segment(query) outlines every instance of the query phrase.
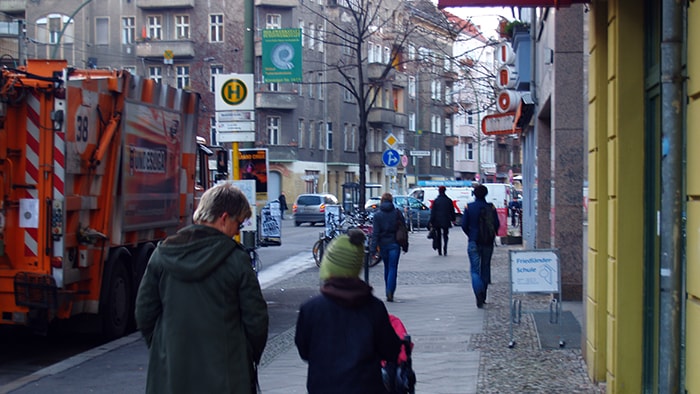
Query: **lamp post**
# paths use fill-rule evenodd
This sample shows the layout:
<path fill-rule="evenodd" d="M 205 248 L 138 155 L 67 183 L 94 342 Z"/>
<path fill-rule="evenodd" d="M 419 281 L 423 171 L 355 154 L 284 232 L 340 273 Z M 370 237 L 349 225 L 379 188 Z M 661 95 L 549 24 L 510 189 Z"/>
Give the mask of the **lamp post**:
<path fill-rule="evenodd" d="M 86 0 L 69 16 L 68 20 L 64 23 L 62 28 L 57 37 L 57 40 L 53 47 L 51 55 L 51 59 L 56 59 L 57 52 L 61 44 L 62 38 L 68 26 L 73 20 L 75 15 L 83 8 L 93 0 Z"/>

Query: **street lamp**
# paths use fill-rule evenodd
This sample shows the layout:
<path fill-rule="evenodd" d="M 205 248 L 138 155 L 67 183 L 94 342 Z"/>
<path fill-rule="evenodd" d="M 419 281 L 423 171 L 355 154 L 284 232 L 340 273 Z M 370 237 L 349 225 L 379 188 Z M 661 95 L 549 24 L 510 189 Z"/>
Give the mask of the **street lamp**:
<path fill-rule="evenodd" d="M 68 26 L 73 20 L 75 15 L 83 8 L 93 0 L 86 0 L 69 16 L 68 20 L 64 23 L 62 28 L 58 35 L 51 54 L 51 59 L 56 59 L 57 52 L 61 44 L 62 38 Z"/>

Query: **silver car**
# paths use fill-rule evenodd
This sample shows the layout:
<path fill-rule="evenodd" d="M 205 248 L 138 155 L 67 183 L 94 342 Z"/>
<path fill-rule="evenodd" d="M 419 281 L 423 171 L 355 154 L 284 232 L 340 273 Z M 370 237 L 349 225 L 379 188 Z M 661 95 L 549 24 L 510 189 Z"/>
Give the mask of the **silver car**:
<path fill-rule="evenodd" d="M 401 210 L 402 213 L 409 219 L 413 226 L 427 227 L 430 219 L 430 208 L 414 197 L 402 195 L 393 196 L 393 202 L 395 207 Z M 371 199 L 365 204 L 366 211 L 373 213 L 379 210 L 380 199 L 375 200 Z"/>
<path fill-rule="evenodd" d="M 325 210 L 327 205 L 338 205 L 338 200 L 333 194 L 303 194 L 298 196 L 292 208 L 295 226 L 299 226 L 303 223 L 308 223 L 311 225 L 318 223 L 325 224 Z"/>

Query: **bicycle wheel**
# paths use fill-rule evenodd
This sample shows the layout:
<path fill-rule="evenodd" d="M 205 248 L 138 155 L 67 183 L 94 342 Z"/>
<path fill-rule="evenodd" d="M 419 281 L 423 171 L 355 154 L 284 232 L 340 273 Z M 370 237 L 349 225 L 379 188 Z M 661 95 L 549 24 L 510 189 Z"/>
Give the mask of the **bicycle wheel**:
<path fill-rule="evenodd" d="M 312 253 L 317 267 L 320 267 L 324 249 L 325 245 L 324 239 L 318 239 L 314 244 L 312 248 Z"/>

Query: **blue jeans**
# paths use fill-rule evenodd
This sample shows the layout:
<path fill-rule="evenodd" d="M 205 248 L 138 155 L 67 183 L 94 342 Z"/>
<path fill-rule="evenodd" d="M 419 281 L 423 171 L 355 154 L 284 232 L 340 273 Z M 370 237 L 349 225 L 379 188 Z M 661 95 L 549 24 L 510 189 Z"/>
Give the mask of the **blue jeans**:
<path fill-rule="evenodd" d="M 396 289 L 397 283 L 397 275 L 400 252 L 400 246 L 397 244 L 391 244 L 380 247 L 380 253 L 384 266 L 384 276 L 386 291 L 386 295 L 393 295 Z"/>
<path fill-rule="evenodd" d="M 478 245 L 472 241 L 468 241 L 468 255 L 470 262 L 470 267 L 472 286 L 475 296 L 478 296 L 482 293 L 485 300 L 488 286 L 491 280 L 491 259 L 493 252 L 493 246 Z"/>

